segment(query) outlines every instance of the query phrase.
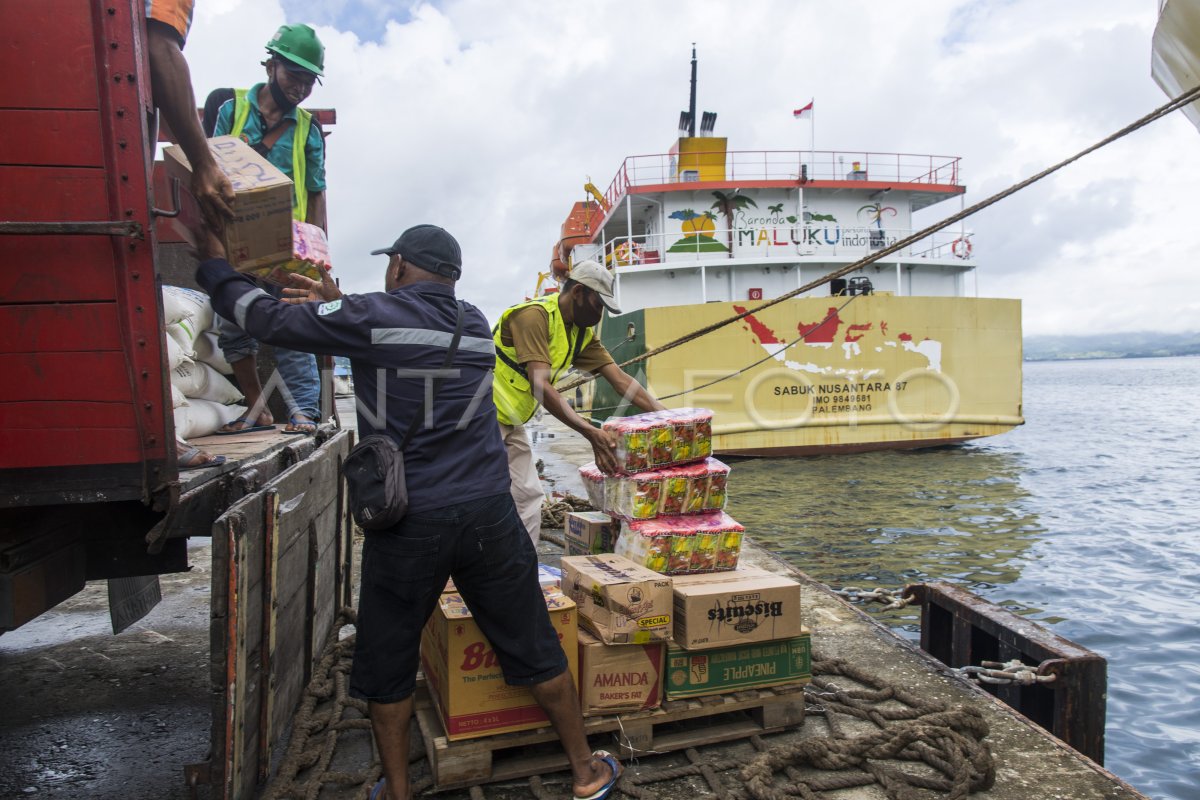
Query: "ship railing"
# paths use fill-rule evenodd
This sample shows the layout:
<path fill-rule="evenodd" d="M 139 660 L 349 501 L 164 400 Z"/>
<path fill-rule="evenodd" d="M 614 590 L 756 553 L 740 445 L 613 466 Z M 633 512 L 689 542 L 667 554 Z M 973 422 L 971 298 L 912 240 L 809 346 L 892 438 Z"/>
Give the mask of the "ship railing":
<path fill-rule="evenodd" d="M 855 151 L 714 151 L 689 153 L 687 159 L 699 162 L 709 157 L 715 162 L 723 163 L 723 169 L 709 167 L 699 170 L 680 169 L 678 156 L 670 153 L 632 156 L 625 159 L 605 192 L 605 198 L 610 208 L 615 207 L 631 187 L 674 184 L 708 180 L 739 182 L 765 180 L 798 181 L 864 181 L 947 186 L 962 186 L 960 158 L 951 156 Z M 703 175 L 711 170 L 720 178 Z"/>
<path fill-rule="evenodd" d="M 883 228 L 868 225 L 844 228 L 823 226 L 819 224 L 786 224 L 776 227 L 725 229 L 698 227 L 694 233 L 651 234 L 603 239 L 594 244 L 576 246 L 572 255 L 574 263 L 590 258 L 600 261 L 610 268 L 631 268 L 693 263 L 719 264 L 730 259 L 769 260 L 821 260 L 825 258 L 860 258 L 889 246 L 915 232 L 909 229 Z M 975 267 L 974 235 L 971 231 L 943 232 L 933 234 L 886 258 L 886 262 L 922 260 L 960 262 L 966 267 Z"/>

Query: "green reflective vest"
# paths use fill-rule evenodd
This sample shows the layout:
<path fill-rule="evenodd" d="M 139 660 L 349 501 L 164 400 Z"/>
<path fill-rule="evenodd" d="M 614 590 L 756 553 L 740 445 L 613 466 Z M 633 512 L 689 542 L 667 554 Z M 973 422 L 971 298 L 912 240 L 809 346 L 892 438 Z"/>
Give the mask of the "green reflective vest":
<path fill-rule="evenodd" d="M 293 218 L 298 221 L 306 221 L 308 194 L 306 187 L 306 145 L 311 125 L 312 116 L 309 111 L 296 107 L 297 117 L 293 132 L 292 150 L 293 160 L 291 177 L 294 183 Z M 240 138 L 249 116 L 250 106 L 247 89 L 237 89 L 235 93 L 234 119 L 230 135 Z"/>
<path fill-rule="evenodd" d="M 506 318 L 518 310 L 537 305 L 548 311 L 549 349 L 551 374 L 550 383 L 555 383 L 569 368 L 578 354 L 593 338 L 593 330 L 571 325 L 569 330 L 562 318 L 558 303 L 558 294 L 516 304 L 504 311 L 493 329 L 493 337 L 497 357 L 493 385 L 493 395 L 500 424 L 511 425 L 525 424 L 538 409 L 524 365 L 518 363 L 515 347 L 503 345 L 501 341 L 501 326 Z"/>

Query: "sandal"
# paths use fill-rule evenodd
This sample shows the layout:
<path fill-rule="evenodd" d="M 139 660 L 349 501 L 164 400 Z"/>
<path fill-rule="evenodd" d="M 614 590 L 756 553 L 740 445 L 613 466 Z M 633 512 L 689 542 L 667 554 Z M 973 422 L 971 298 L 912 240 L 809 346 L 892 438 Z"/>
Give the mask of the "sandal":
<path fill-rule="evenodd" d="M 604 750 L 596 750 L 592 755 L 610 766 L 613 774 L 609 780 L 598 790 L 584 797 L 574 796 L 574 800 L 602 800 L 609 796 L 621 776 L 623 771 L 616 757 Z"/>
<path fill-rule="evenodd" d="M 282 433 L 293 435 L 310 435 L 315 434 L 318 428 L 318 423 L 310 419 L 306 415 L 299 413 L 294 413 L 289 416 L 288 426 L 283 429 Z"/>
<path fill-rule="evenodd" d="M 265 425 L 257 424 L 249 419 L 249 412 L 224 425 L 216 431 L 212 435 L 229 436 L 253 432 L 271 430 L 275 429 L 274 425 Z"/>
<path fill-rule="evenodd" d="M 180 471 L 220 466 L 226 462 L 226 456 L 222 455 L 213 456 L 195 446 L 189 446 L 188 449 L 177 455 L 177 466 Z"/>
<path fill-rule="evenodd" d="M 386 778 L 380 778 L 371 791 L 368 800 L 377 800 L 382 797 L 383 797 L 386 790 Z"/>

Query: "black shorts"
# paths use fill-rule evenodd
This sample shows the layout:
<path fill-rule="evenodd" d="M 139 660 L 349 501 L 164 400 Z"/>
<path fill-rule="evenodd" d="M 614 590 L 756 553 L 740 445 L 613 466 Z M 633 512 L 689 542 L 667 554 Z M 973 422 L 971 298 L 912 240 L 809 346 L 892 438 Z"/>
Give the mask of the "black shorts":
<path fill-rule="evenodd" d="M 367 533 L 362 554 L 362 571 L 355 651 L 350 680 L 350 696 L 386 704 L 403 700 L 414 692 L 422 630 L 450 576 L 496 655 L 508 685 L 533 685 L 553 678 L 567 670 L 567 660 L 551 622 L 538 581 L 536 552 L 508 493 L 409 515 L 391 531 Z"/>

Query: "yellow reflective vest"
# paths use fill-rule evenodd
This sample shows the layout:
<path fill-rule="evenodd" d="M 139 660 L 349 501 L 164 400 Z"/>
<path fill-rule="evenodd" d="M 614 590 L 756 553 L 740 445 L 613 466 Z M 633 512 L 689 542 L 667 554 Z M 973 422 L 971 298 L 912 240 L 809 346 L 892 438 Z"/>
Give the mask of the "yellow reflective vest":
<path fill-rule="evenodd" d="M 306 187 L 306 144 L 311 126 L 312 114 L 297 106 L 297 119 L 293 131 L 292 152 L 293 160 L 291 177 L 294 183 L 293 218 L 301 222 L 306 221 L 308 194 Z M 234 118 L 230 135 L 240 137 L 249 117 L 250 105 L 246 89 L 237 89 L 234 95 Z"/>
<path fill-rule="evenodd" d="M 577 355 L 593 338 L 593 330 L 565 324 L 558 305 L 558 295 L 551 295 L 515 305 L 504 311 L 492 331 L 496 353 L 496 363 L 493 387 L 493 395 L 500 424 L 511 425 L 526 423 L 538 409 L 538 401 L 534 398 L 526 369 L 517 360 L 516 347 L 503 345 L 501 341 L 501 327 L 505 319 L 515 312 L 531 306 L 541 306 L 548 314 L 550 369 L 550 383 L 555 383 L 570 367 Z"/>

